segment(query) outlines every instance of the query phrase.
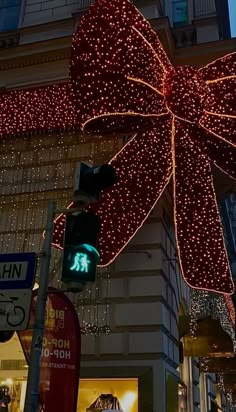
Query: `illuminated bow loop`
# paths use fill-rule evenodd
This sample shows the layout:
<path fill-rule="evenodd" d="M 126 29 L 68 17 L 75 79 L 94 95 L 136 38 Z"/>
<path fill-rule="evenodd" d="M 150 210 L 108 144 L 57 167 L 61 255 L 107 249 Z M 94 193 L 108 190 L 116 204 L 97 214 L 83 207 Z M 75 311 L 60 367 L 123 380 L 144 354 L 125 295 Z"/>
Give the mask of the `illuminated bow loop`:
<path fill-rule="evenodd" d="M 200 124 L 203 128 L 216 136 L 229 142 L 234 145 L 236 145 L 236 53 L 232 53 L 221 58 L 200 69 L 199 72 L 202 76 L 208 87 L 209 92 L 208 93 L 203 114 L 200 120 Z"/>
<path fill-rule="evenodd" d="M 108 265 L 126 245 L 141 226 L 166 186 L 173 172 L 175 227 L 180 266 L 184 279 L 191 287 L 231 294 L 234 288 L 224 243 L 223 234 L 212 181 L 211 167 L 213 163 L 236 179 L 236 147 L 236 100 L 236 54 L 229 55 L 199 70 L 192 67 L 172 67 L 155 33 L 133 4 L 126 0 L 96 0 L 84 17 L 74 37 L 72 48 L 71 79 L 78 118 L 85 132 L 100 135 L 123 134 L 134 135 L 122 150 L 109 162 L 115 167 L 119 182 L 103 193 L 98 203 L 90 206 L 103 220 L 99 240 L 99 247 L 101 255 L 101 265 Z M 58 247 L 62 245 L 62 229 L 64 216 L 57 218 L 54 242 Z"/>
<path fill-rule="evenodd" d="M 163 97 L 164 75 L 171 65 L 158 39 L 148 23 L 132 4 L 126 1 L 120 1 L 109 2 L 105 0 L 99 0 L 91 7 L 82 19 L 79 28 L 73 40 L 72 49 L 70 75 L 80 122 L 84 131 L 96 134 L 128 133 L 149 127 L 154 119 L 168 112 Z"/>

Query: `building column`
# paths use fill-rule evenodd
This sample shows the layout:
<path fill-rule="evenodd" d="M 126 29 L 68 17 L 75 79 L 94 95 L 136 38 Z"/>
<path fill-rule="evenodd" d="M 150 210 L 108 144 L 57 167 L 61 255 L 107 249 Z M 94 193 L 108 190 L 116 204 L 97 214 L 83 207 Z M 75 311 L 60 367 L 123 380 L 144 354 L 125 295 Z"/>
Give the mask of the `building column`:
<path fill-rule="evenodd" d="M 165 367 L 164 362 L 163 360 L 159 360 L 155 362 L 155 366 L 153 368 L 153 412 L 161 412 L 166 411 L 166 384 Z"/>

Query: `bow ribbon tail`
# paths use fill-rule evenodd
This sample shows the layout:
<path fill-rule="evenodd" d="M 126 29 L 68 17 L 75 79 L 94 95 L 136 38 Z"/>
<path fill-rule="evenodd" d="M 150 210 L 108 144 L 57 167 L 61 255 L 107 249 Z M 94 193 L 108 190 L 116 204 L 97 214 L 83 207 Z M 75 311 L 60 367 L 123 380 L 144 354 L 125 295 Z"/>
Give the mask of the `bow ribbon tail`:
<path fill-rule="evenodd" d="M 220 138 L 209 132 L 202 130 L 198 130 L 198 133 L 194 133 L 192 136 L 192 140 L 196 142 L 196 146 L 197 145 L 201 146 L 203 150 L 214 165 L 229 176 L 229 177 L 236 180 L 236 146 L 234 146 L 229 142 Z"/>
<path fill-rule="evenodd" d="M 228 294 L 232 294 L 234 290 L 234 286 L 227 256 L 224 240 L 220 216 L 218 211 L 212 178 L 211 166 L 208 157 L 194 141 L 194 136 L 201 132 L 197 126 L 184 123 L 178 120 L 174 120 L 174 127 L 175 133 L 174 140 L 176 144 L 172 146 L 174 157 L 174 170 L 173 174 L 174 188 L 175 224 L 180 267 L 185 280 L 190 287 L 195 288 Z"/>
<path fill-rule="evenodd" d="M 205 82 L 208 90 L 207 96 L 204 102 L 204 111 L 199 123 L 202 128 L 216 137 L 230 143 L 236 147 L 236 67 L 236 53 L 231 53 L 220 58 L 212 62 L 198 71 L 201 73 L 202 78 Z"/>

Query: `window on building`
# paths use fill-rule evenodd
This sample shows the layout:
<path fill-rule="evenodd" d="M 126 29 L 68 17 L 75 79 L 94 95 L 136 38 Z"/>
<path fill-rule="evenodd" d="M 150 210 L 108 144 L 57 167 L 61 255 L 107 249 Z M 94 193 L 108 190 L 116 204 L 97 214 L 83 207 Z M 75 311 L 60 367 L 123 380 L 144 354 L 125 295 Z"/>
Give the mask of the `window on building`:
<path fill-rule="evenodd" d="M 187 412 L 187 389 L 185 385 L 180 381 L 179 377 L 175 375 L 168 371 L 166 371 L 166 411 L 169 412 Z"/>
<path fill-rule="evenodd" d="M 236 277 L 236 193 L 230 193 L 221 201 L 219 205 L 220 213 L 223 225 L 223 229 L 226 246 L 231 267 L 234 277 Z"/>
<path fill-rule="evenodd" d="M 22 0 L 0 0 L 0 32 L 9 31 L 14 30 L 18 28 L 19 21 L 21 9 L 21 6 Z"/>
<path fill-rule="evenodd" d="M 188 22 L 187 2 L 187 0 L 172 0 L 172 13 L 173 25 L 176 26 L 182 26 L 187 24 Z"/>

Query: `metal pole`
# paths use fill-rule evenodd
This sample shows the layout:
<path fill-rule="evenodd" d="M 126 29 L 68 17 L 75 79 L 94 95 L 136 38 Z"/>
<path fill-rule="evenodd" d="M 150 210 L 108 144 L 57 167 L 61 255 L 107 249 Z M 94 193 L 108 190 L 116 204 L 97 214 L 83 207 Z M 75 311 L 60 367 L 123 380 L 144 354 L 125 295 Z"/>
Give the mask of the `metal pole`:
<path fill-rule="evenodd" d="M 35 313 L 35 317 L 31 347 L 26 394 L 24 412 L 35 412 L 38 410 L 39 400 L 39 389 L 40 369 L 40 365 L 45 322 L 45 314 L 49 277 L 49 273 L 51 253 L 51 246 L 53 234 L 53 224 L 56 208 L 56 202 L 51 199 L 48 203 L 48 208 L 47 221 L 45 233 L 45 238 L 43 246 L 39 282 L 39 286 Z"/>

